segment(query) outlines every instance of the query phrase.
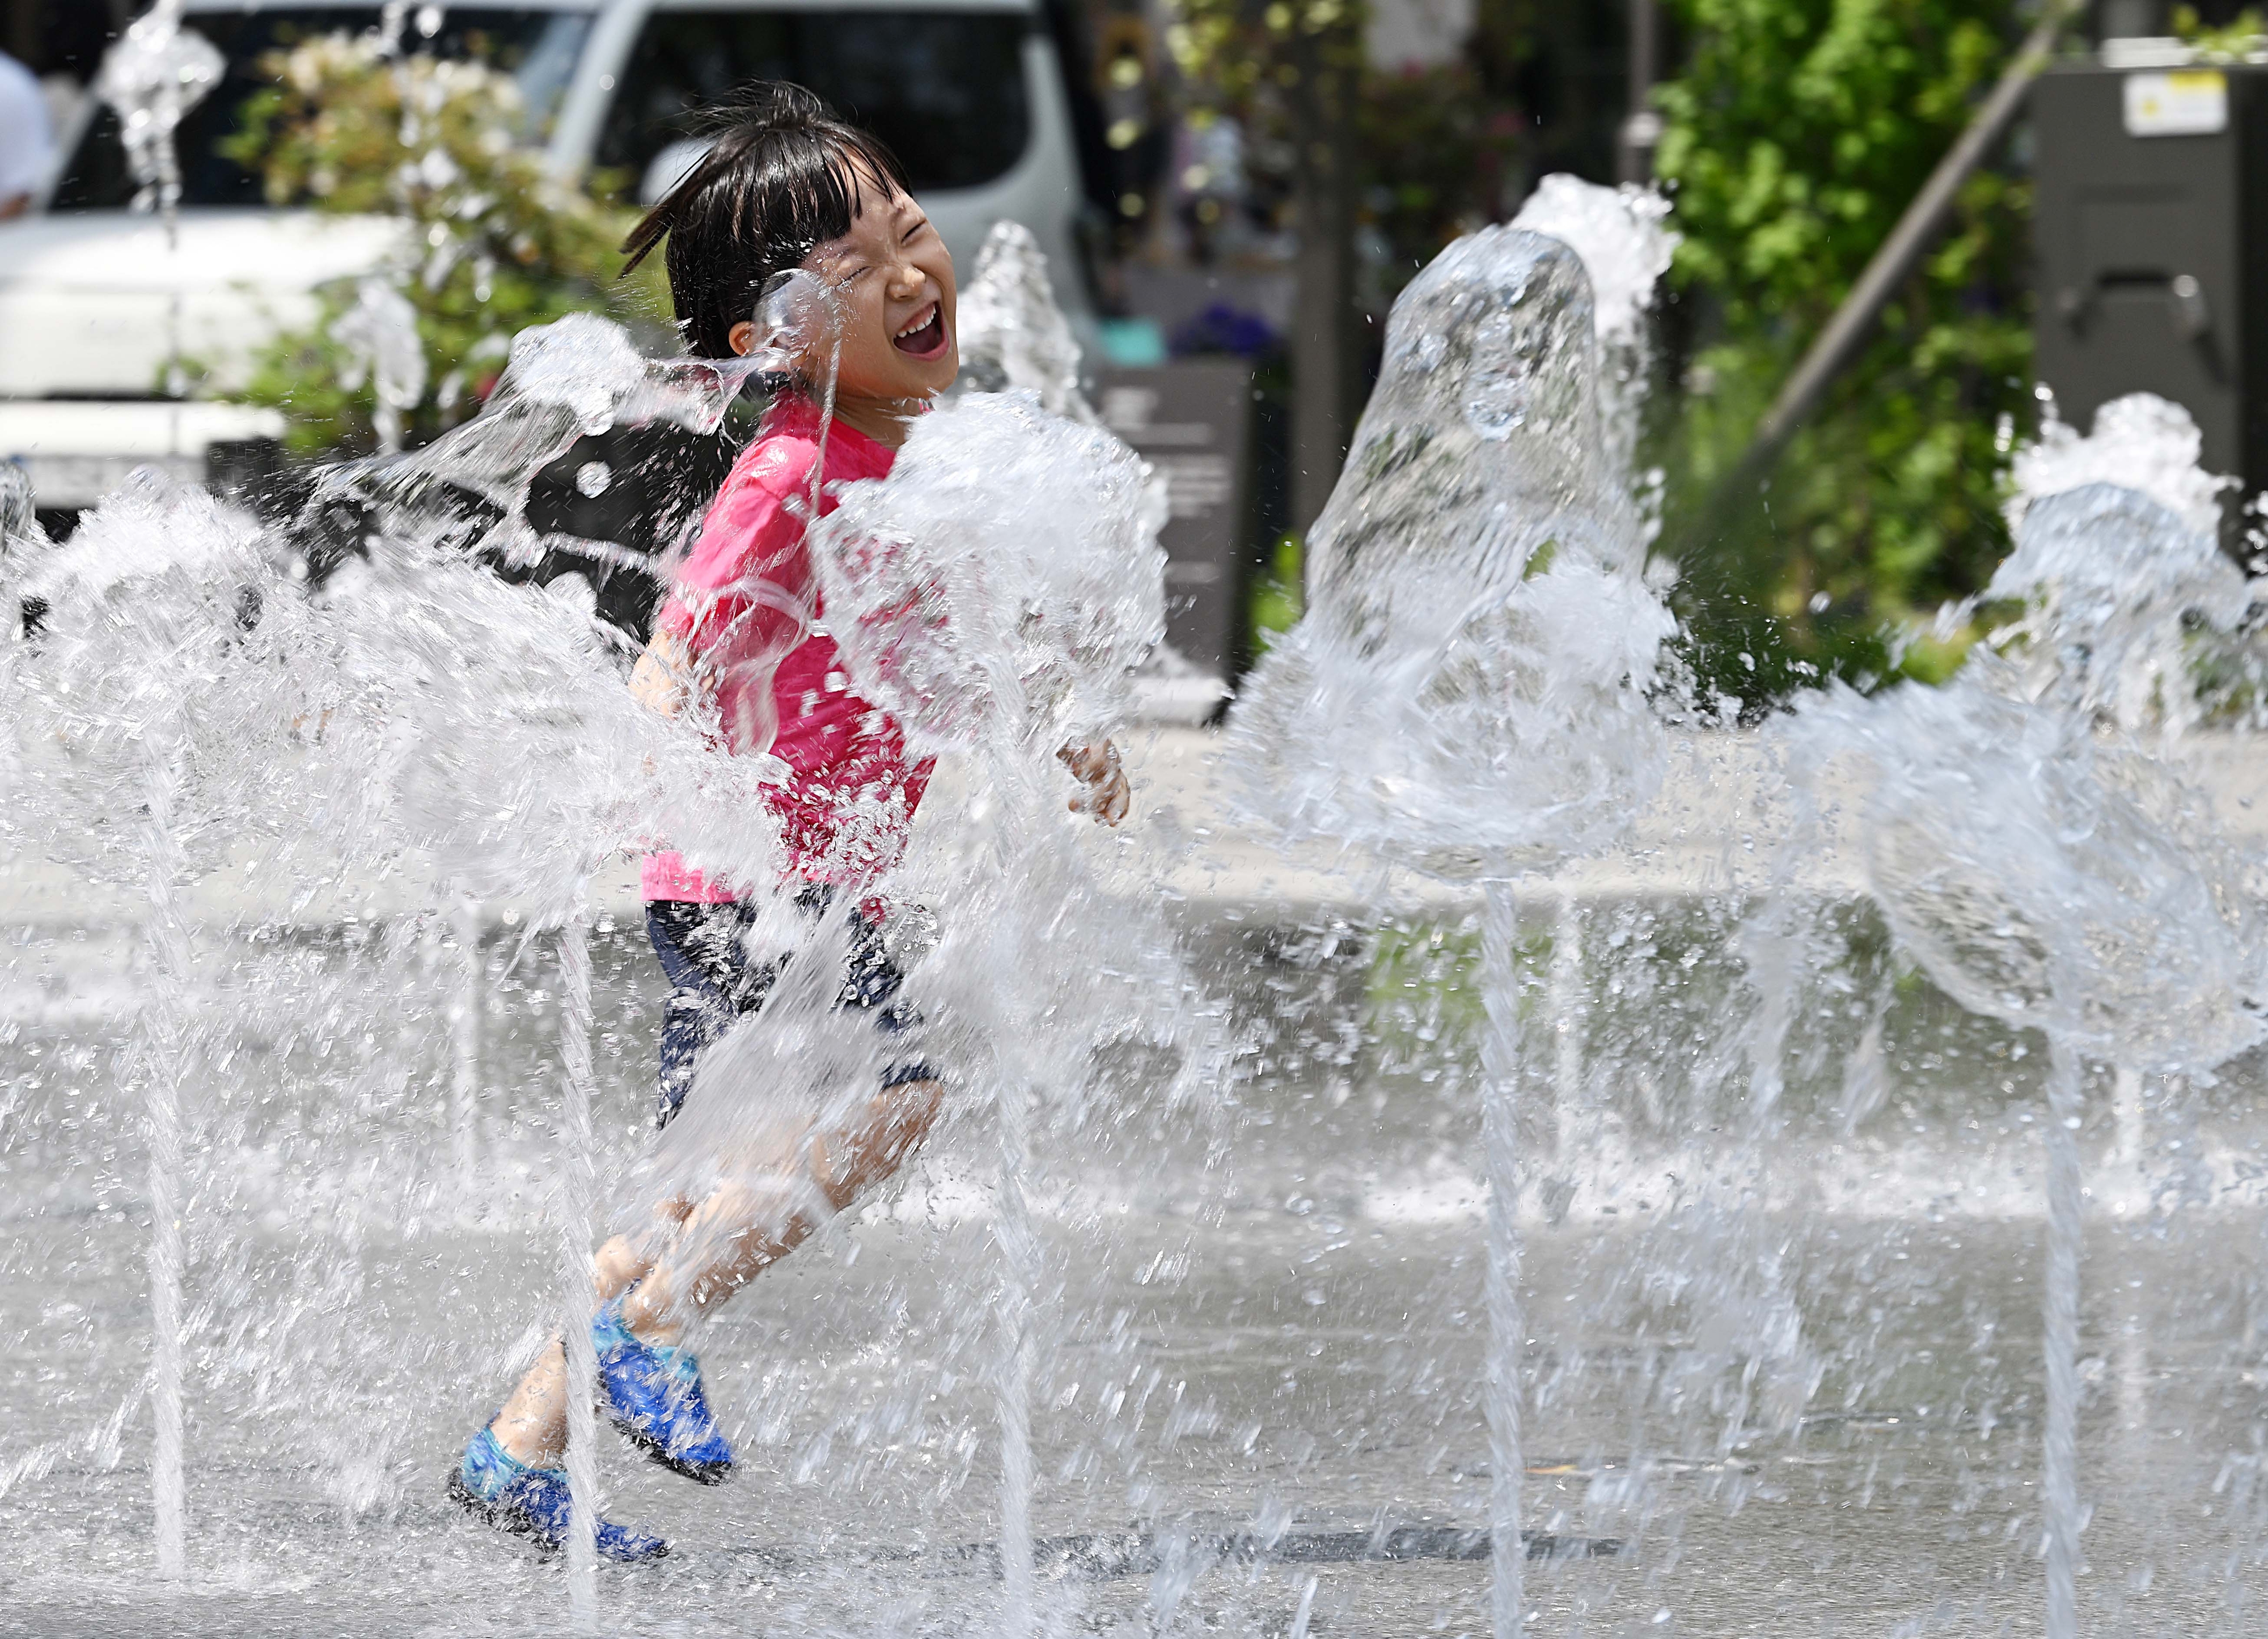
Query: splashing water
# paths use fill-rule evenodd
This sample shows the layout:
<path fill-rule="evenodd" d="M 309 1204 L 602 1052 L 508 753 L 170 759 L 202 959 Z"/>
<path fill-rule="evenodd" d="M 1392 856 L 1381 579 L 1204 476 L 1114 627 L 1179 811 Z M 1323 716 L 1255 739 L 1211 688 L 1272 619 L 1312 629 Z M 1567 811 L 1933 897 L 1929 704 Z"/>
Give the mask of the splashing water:
<path fill-rule="evenodd" d="M 2039 465 L 1987 610 L 2015 612 L 1945 687 L 1822 696 L 1774 740 L 1819 819 L 1793 846 L 1826 853 L 1841 809 L 1859 880 L 1808 925 L 1727 893 L 1549 884 L 1550 944 L 1506 878 L 1616 846 L 1669 761 L 1648 695 L 1672 692 L 1627 465 L 1620 296 L 1662 256 L 1651 203 L 1549 185 L 1511 228 L 1463 243 L 1398 310 L 1375 414 L 1317 539 L 1314 614 L 1263 665 L 1233 725 L 1251 810 L 1430 873 L 1416 913 L 1366 877 L 1207 889 L 1162 805 L 1115 834 L 1065 813 L 1057 746 L 1123 727 L 1129 670 L 1158 632 L 1158 554 L 1139 462 L 1031 397 L 974 393 L 920 423 L 889 480 L 850 488 L 812 547 L 848 682 L 946 761 L 903 864 L 874 890 L 919 1023 L 887 1037 L 836 1002 L 858 908 L 757 896 L 749 948 L 786 952 L 763 1011 L 723 1033 L 665 1136 L 643 1135 L 656 979 L 613 930 L 593 875 L 664 836 L 713 876 L 768 888 L 781 866 L 764 757 L 714 754 L 715 722 L 659 719 L 628 698 L 628 653 L 579 584 L 505 585 L 492 566 L 544 548 L 525 491 L 588 428 L 716 425 L 736 390 L 813 356 L 825 292 L 780 290 L 763 361 L 649 361 L 596 320 L 530 333 L 482 414 L 426 449 L 326 470 L 265 515 L 145 475 L 56 548 L 1 489 L 0 827 L 19 856 L 59 860 L 68 906 L 120 885 L 143 906 L 144 976 L 106 1013 L 39 988 L 37 929 L 0 954 L 11 1290 L 25 1382 L 0 1476 L 25 1610 L 132 1600 L 153 1632 L 204 1619 L 80 1557 L 148 1564 L 153 1489 L 162 1565 L 235 1622 L 246 1592 L 343 1630 L 456 1621 L 460 1553 L 500 1632 L 634 1622 L 845 1632 L 1418 1631 L 1430 1621 L 1717 1632 L 1791 1611 L 1764 1571 L 1795 1540 L 1914 1633 L 2003 1623 L 2044 1533 L 2051 1630 L 2189 1628 L 2249 1632 L 2260 1519 L 2238 1381 L 2246 1354 L 2248 1176 L 2263 944 L 2247 848 L 2178 773 L 2204 735 L 2184 685 L 2252 596 L 2211 547 L 2213 481 L 2162 461 L 2148 497 L 2100 480 L 2149 464 L 2149 430 L 2096 429 L 2087 463 Z M 653 1204 L 771 1182 L 758 1224 L 799 1223 L 811 1246 L 702 1340 L 713 1396 L 757 1483 L 703 1495 L 676 1570 L 603 1583 L 578 1542 L 566 1584 L 440 1520 L 431 1482 L 492 1384 L 587 1304 L 591 1225 L 663 1234 Z M 857 1127 L 880 1077 L 917 1054 L 943 1068 L 938 1128 L 897 1193 L 851 1209 L 747 1160 Z M 2120 1474 L 2078 1553 L 2089 1327 L 2150 1312 L 2179 1340 L 2118 1334 Z M 2142 1078 L 2095 1210 L 2134 1215 L 2093 1252 L 2168 1292 L 2080 1271 L 2089 1058 Z M 1042 395 L 1072 367 L 1001 239 L 1002 379 Z M 579 1392 L 568 1463 L 578 1530 L 612 1472 Z M 1530 1099 L 1558 1096 L 1560 1180 L 1524 1177 Z M 2043 1315 L 2047 1395 L 2011 1337 L 2007 1303 Z M 98 1056 L 114 1030 L 137 1043 L 122 1113 Z M 2015 1109 L 2046 1096 L 2043 1192 Z M 330 573 L 300 577 L 320 534 L 353 542 Z M 1484 1235 L 1488 1347 L 1468 1319 Z M 1601 870 L 1660 866 L 1654 831 Z M 2025 1237 L 2046 1202 L 2045 1301 Z M 1769 839 L 1771 781 L 1734 834 Z M 2150 1554 L 2185 1603 L 2148 1606 Z"/>
<path fill-rule="evenodd" d="M 1665 227 L 1670 202 L 1655 191 L 1628 183 L 1610 191 L 1562 173 L 1543 178 L 1510 224 L 1556 239 L 1577 253 L 1590 280 L 1602 365 L 1598 379 L 1600 430 L 1611 467 L 1631 475 L 1651 360 L 1647 320 L 1656 283 L 1670 267 L 1680 237 Z"/>
<path fill-rule="evenodd" d="M 99 878 L 145 883 L 147 961 L 136 1056 L 149 1137 L 158 1569 L 170 1578 L 187 1572 L 183 1271 L 184 1060 L 194 1061 L 183 996 L 208 978 L 192 962 L 179 886 L 237 862 L 351 879 L 417 856 L 434 879 L 513 898 L 569 926 L 597 863 L 662 824 L 700 858 L 730 856 L 736 871 L 762 874 L 773 856 L 777 831 L 757 796 L 763 770 L 718 764 L 696 724 L 669 724 L 634 703 L 585 596 L 507 587 L 465 556 L 429 475 L 500 487 L 526 478 L 586 427 L 665 415 L 713 426 L 731 393 L 726 373 L 644 363 L 594 320 L 525 337 L 495 423 L 460 428 L 460 467 L 442 451 L 332 478 L 385 496 L 365 570 L 313 598 L 285 572 L 286 546 L 249 513 L 147 471 L 87 517 L 67 545 L 36 555 L 12 591 L 39 612 L 36 636 L 13 658 L 7 774 L 18 842 Z M 562 1231 L 585 1243 L 593 1192 L 568 1190 Z M 577 1475 L 578 1514 L 593 1507 L 588 1473 Z M 587 1024 L 579 1073 L 569 1081 L 588 1093 Z M 593 1610 L 578 1570 L 578 1621 Z"/>
<path fill-rule="evenodd" d="M 1049 916 L 1031 900 L 1035 886 L 1063 872 L 1048 847 L 1049 774 L 1056 747 L 1099 740 L 1126 717 L 1132 671 L 1163 635 L 1162 563 L 1144 466 L 1108 433 L 1050 415 L 1028 394 L 964 394 L 914 425 L 887 480 L 846 486 L 838 510 L 813 531 L 830 628 L 864 693 L 892 712 L 917 743 L 934 751 L 973 753 L 992 800 L 987 874 L 998 884 L 986 956 L 1000 993 L 989 1006 L 1000 1150 L 996 1237 L 1000 1263 L 998 1381 L 1002 1449 L 1002 1557 L 1007 1634 L 1029 1635 L 1036 1620 L 1031 1520 L 1035 1466 L 1030 1432 L 1035 1304 L 1042 1280 L 1027 1205 L 1033 1108 L 1050 1081 L 1048 1063 L 1027 1047 L 1050 1027 L 1054 987 L 1038 984 L 1065 901 Z"/>
<path fill-rule="evenodd" d="M 1667 256 L 1653 203 L 1559 179 L 1534 209 L 1538 217 L 1572 224 L 1618 278 L 1602 316 L 1583 258 L 1562 241 L 1519 226 L 1487 230 L 1451 245 L 1401 294 L 1388 320 L 1384 365 L 1338 486 L 1309 536 L 1309 613 L 1257 666 L 1234 716 L 1233 746 L 1253 805 L 1293 835 L 1342 839 L 1438 875 L 1489 879 L 1481 930 L 1487 1013 L 1481 1148 L 1489 1194 L 1485 1409 L 1490 1433 L 1493 1632 L 1503 1639 L 1525 1632 L 1521 1269 L 1516 1099 L 1523 1057 L 1516 906 L 1506 877 L 1603 848 L 1620 835 L 1661 780 L 1664 739 L 1646 697 L 1674 622 L 1641 579 L 1646 533 L 1631 494 L 1627 442 L 1603 437 L 1598 397 L 1602 340 L 1636 357 L 1638 314 Z"/>
<path fill-rule="evenodd" d="M 36 515 L 35 493 L 29 475 L 21 466 L 10 462 L 0 465 L 0 573 L 11 580 L 22 570 L 25 558 L 44 550 L 49 543 Z"/>
<path fill-rule="evenodd" d="M 2199 724 L 2205 708 L 2198 684 L 2200 632 L 2235 633 L 2254 607 L 2254 592 L 2210 534 L 2191 530 L 2176 516 L 2139 491 L 2098 481 L 2032 502 L 2018 528 L 2016 550 L 1999 566 L 1985 592 L 1986 599 L 2021 599 L 2035 606 L 2029 618 L 1996 634 L 1994 646 L 2016 657 L 2034 694 L 2056 692 L 2133 734 L 2154 725 L 2169 742 Z"/>
<path fill-rule="evenodd" d="M 182 119 L 218 84 L 225 70 L 225 60 L 203 35 L 181 27 L 181 0 L 156 0 L 151 10 L 135 20 L 106 55 L 93 89 L 118 115 L 129 162 L 139 190 L 133 204 L 137 210 L 157 209 L 165 217 L 170 239 L 173 232 L 182 185 L 173 137 Z"/>
<path fill-rule="evenodd" d="M 727 879 L 762 879 L 777 849 L 777 830 L 757 793 L 774 771 L 759 760 L 715 759 L 697 715 L 673 723 L 641 708 L 621 686 L 614 636 L 596 620 L 587 587 L 571 578 L 536 592 L 500 583 L 475 560 L 479 553 L 523 560 L 542 543 L 524 520 L 528 481 L 585 434 L 664 422 L 703 432 L 714 429 L 752 364 L 643 359 L 617 327 L 585 314 L 523 333 L 483 415 L 397 463 L 351 470 L 342 479 L 379 498 L 380 538 L 363 573 L 325 601 L 327 740 L 349 788 L 327 810 L 343 845 L 375 836 L 421 852 L 465 893 L 528 904 L 542 922 L 563 922 L 600 860 L 659 830 Z M 495 510 L 467 518 L 461 498 L 468 491 Z M 421 718 L 446 725 L 446 732 L 418 731 Z"/>
<path fill-rule="evenodd" d="M 2082 1509 L 2078 1486 L 2079 1280 L 2084 1189 L 2077 1134 L 2084 1123 L 2083 1059 L 2108 1060 L 2121 1072 L 2207 1072 L 2268 1035 L 2268 944 L 2246 869 L 2199 795 L 2124 736 L 2156 717 L 2168 748 L 2197 716 L 2183 647 L 2189 621 L 2229 629 L 2249 611 L 2250 590 L 2213 544 L 2219 483 L 2197 471 L 2195 427 L 2175 408 L 2141 395 L 2106 406 L 2089 440 L 2054 426 L 2018 464 L 2017 545 L 1986 593 L 2029 603 L 2021 621 L 1988 638 L 1941 689 L 1906 683 L 1870 702 L 1840 689 L 1796 720 L 1794 775 L 1814 789 L 1856 764 L 1869 886 L 1902 949 L 1968 1010 L 2045 1033 L 2051 1050 L 2046 1122 L 2048 1238 L 2043 1310 L 2046 1390 L 2043 1478 L 2050 1639 L 2077 1639 Z M 2102 482 L 2111 474 L 2147 489 Z"/>
<path fill-rule="evenodd" d="M 2107 483 L 2139 491 L 2175 514 L 2185 530 L 2211 539 L 2218 536 L 2221 520 L 2221 497 L 2237 481 L 2205 473 L 2201 468 L 2202 435 L 2187 410 L 2153 393 L 2135 393 L 2109 401 L 2097 409 L 2090 436 L 2083 436 L 2058 420 L 2049 418 L 2036 441 L 2016 452 L 2012 473 L 2016 492 L 2009 506 L 2011 526 L 2020 524 L 2026 511 L 2039 499 L 2092 484 Z"/>
<path fill-rule="evenodd" d="M 1602 347 L 1642 349 L 1656 283 L 1670 267 L 1679 236 L 1662 226 L 1670 214 L 1670 202 L 1654 191 L 1627 183 L 1610 191 L 1569 175 L 1558 173 L 1543 178 L 1510 224 L 1558 239 L 1580 257 L 1592 285 L 1596 329 Z"/>
<path fill-rule="evenodd" d="M 349 391 L 358 391 L 367 379 L 376 399 L 375 424 L 380 452 L 398 453 L 401 447 L 401 417 L 423 401 L 428 369 L 413 305 L 386 279 L 372 277 L 359 283 L 356 304 L 333 325 L 332 336 L 345 350 L 350 362 L 340 382 Z"/>
<path fill-rule="evenodd" d="M 249 519 L 148 471 L 88 517 L 68 545 L 39 559 L 18 592 L 40 611 L 37 660 L 11 677 L 14 756 L 0 760 L 15 783 L 6 794 L 19 839 L 97 874 L 137 881 L 143 891 L 144 1000 L 137 1015 L 134 1075 L 143 1086 L 151 1227 L 148 1262 L 152 1334 L 151 1403 L 156 1438 L 151 1473 L 158 1575 L 176 1581 L 187 1571 L 183 1312 L 183 1059 L 187 1047 L 188 932 L 178 898 L 183 880 L 219 863 L 221 838 L 257 828 L 261 799 L 241 782 L 280 736 L 269 677 L 294 624 L 289 611 L 259 619 L 275 587 Z"/>
<path fill-rule="evenodd" d="M 1388 321 L 1385 365 L 1337 489 L 1310 535 L 1309 614 L 1270 649 L 1247 684 L 1232 730 L 1256 810 L 1294 835 L 1340 839 L 1449 877 L 1480 877 L 1596 851 L 1617 836 L 1660 782 L 1662 739 L 1645 699 L 1675 622 L 1641 579 L 1644 534 L 1626 481 L 1603 452 L 1594 389 L 1599 365 L 1594 310 L 1581 261 L 1557 240 L 1506 227 L 1458 240 L 1403 292 Z"/>
<path fill-rule="evenodd" d="M 1079 349 L 1053 295 L 1044 255 L 1028 228 L 1005 219 L 994 224 L 979 250 L 972 278 L 961 290 L 958 304 L 959 344 L 964 388 L 984 392 L 1021 388 L 1037 393 L 1042 409 L 1090 424 L 1096 419 L 1079 386 Z"/>
<path fill-rule="evenodd" d="M 157 210 L 162 219 L 169 253 L 178 253 L 181 180 L 175 136 L 181 121 L 221 80 L 227 66 L 219 51 L 199 33 L 181 27 L 181 0 L 156 0 L 150 10 L 129 25 L 122 36 L 107 51 L 94 84 L 94 93 L 117 114 L 130 170 L 138 187 L 132 207 L 140 211 Z M 168 298 L 166 390 L 173 398 L 186 395 L 187 379 L 181 358 L 181 296 L 176 289 Z"/>
<path fill-rule="evenodd" d="M 20 600 L 40 608 L 37 665 L 23 671 L 12 723 L 20 775 L 40 799 L 26 806 L 40 852 L 98 871 L 139 878 L 144 842 L 133 816 L 138 803 L 120 797 L 143 778 L 147 728 L 157 722 L 177 748 L 184 789 L 173 806 L 185 871 L 213 869 L 232 835 L 276 834 L 257 782 L 287 740 L 303 700 L 303 679 L 286 665 L 306 629 L 302 600 L 279 595 L 285 584 L 267 555 L 256 519 L 207 494 L 145 468 L 85 518 L 69 541 L 36 557 L 15 590 Z"/>
<path fill-rule="evenodd" d="M 1058 745 L 1098 738 L 1128 715 L 1131 671 L 1163 634 L 1162 553 L 1155 543 L 1142 463 L 1106 431 L 1056 418 L 1022 397 L 971 394 L 924 416 L 912 428 L 888 482 L 846 488 L 838 511 L 821 526 L 816 561 L 833 628 L 856 673 L 925 748 L 940 751 L 1010 746 L 1023 761 L 1049 757 Z"/>
<path fill-rule="evenodd" d="M 1872 702 L 1840 691 L 1800 716 L 1793 731 L 1799 779 L 1823 781 L 1827 763 L 1859 764 L 1859 813 L 1870 882 L 1904 947 L 1964 1007 L 2021 1027 L 2035 1027 L 2089 1055 L 2164 1071 L 2209 1069 L 2260 1039 L 2261 930 L 2231 854 L 2193 795 L 2162 765 L 2133 750 L 2099 743 L 2087 717 L 1997 692 L 1998 667 L 1977 666 L 1940 689 L 1908 683 Z"/>

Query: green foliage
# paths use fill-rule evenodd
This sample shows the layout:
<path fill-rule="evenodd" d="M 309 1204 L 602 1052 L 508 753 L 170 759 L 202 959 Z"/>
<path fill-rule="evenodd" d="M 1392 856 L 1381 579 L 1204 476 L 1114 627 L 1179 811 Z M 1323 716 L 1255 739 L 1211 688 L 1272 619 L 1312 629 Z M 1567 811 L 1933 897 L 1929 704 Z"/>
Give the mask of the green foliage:
<path fill-rule="evenodd" d="M 1360 68 L 1365 6 L 1359 0 L 1175 0 L 1165 41 L 1184 78 L 1215 105 L 1244 114 L 1272 108 L 1319 70 L 1352 70 Z"/>
<path fill-rule="evenodd" d="M 1300 538 L 1287 533 L 1278 539 L 1263 570 L 1255 579 L 1249 592 L 1250 651 L 1256 655 L 1265 651 L 1275 636 L 1294 626 L 1304 613 L 1303 556 Z"/>
<path fill-rule="evenodd" d="M 2263 54 L 2268 52 L 2268 28 L 2258 8 L 2247 7 L 2227 26 L 2216 27 L 2205 24 L 2194 6 L 2183 4 L 2173 8 L 2170 20 L 2174 33 L 2196 49 L 2201 61 L 2216 63 L 2262 61 Z"/>
<path fill-rule="evenodd" d="M 1475 918 L 1453 922 L 1396 922 L 1379 927 L 1373 935 L 1366 981 L 1366 1023 L 1388 1045 L 1405 1050 L 1415 1043 L 1442 1041 L 1469 1044 L 1477 1040 L 1486 1025 L 1487 988 L 1494 977 L 1485 972 L 1482 937 Z M 1524 1025 L 1535 1025 L 1542 1018 L 1556 944 L 1554 931 L 1537 920 L 1525 917 L 1512 950 L 1519 1015 Z"/>
<path fill-rule="evenodd" d="M 1656 93 L 1667 125 L 1656 160 L 1683 239 L 1671 278 L 1696 326 L 1683 411 L 1665 436 L 1670 538 L 1742 453 L 1768 404 L 1999 74 L 2021 30 L 2014 0 L 1673 0 L 1690 48 L 1684 74 Z M 1898 628 L 1982 585 L 2007 547 L 1999 508 L 2012 430 L 2029 423 L 2029 183 L 2003 169 L 1984 169 L 1963 185 L 1946 230 L 1886 308 L 1874 337 L 1784 455 L 1762 504 L 1710 541 L 1683 543 L 1681 584 L 1703 677 L 1748 698 L 1782 690 L 1813 668 L 1859 678 L 1940 669 L 1958 651 L 1897 642 Z"/>
<path fill-rule="evenodd" d="M 384 57 L 371 37 L 339 34 L 313 39 L 262 61 L 276 84 L 254 98 L 226 152 L 263 174 L 269 200 L 329 214 L 392 216 L 404 224 L 400 248 L 382 273 L 410 302 L 426 355 L 428 393 L 404 421 L 407 442 L 423 442 L 476 411 L 516 332 L 578 310 L 609 309 L 618 320 L 651 319 L 667 308 L 651 280 L 626 285 L 615 277 L 629 215 L 549 174 L 541 153 L 520 140 L 526 113 L 512 77 L 481 62 Z M 288 445 L 298 454 L 372 448 L 375 396 L 354 355 L 332 335 L 335 324 L 356 303 L 358 281 L 345 281 L 318 292 L 319 316 L 309 327 L 279 336 L 261 351 L 242 401 L 282 408 L 289 422 Z"/>
<path fill-rule="evenodd" d="M 1366 980 L 1366 1024 L 1396 1046 L 1444 1039 L 1462 1046 L 1477 1040 L 1485 1024 L 1481 938 L 1470 919 L 1456 925 L 1388 923 L 1373 934 Z M 1542 952 L 1525 946 L 1519 953 L 1532 965 L 1548 958 L 1548 944 Z"/>

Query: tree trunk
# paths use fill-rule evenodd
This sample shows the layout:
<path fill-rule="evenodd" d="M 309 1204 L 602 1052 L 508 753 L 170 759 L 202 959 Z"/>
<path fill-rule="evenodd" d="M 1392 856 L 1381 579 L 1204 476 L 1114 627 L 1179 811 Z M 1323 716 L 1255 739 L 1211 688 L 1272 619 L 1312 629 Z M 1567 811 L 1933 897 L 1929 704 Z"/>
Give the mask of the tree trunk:
<path fill-rule="evenodd" d="M 1354 296 L 1354 232 L 1353 121 L 1357 77 L 1346 44 L 1302 33 L 1293 51 L 1300 80 L 1292 89 L 1298 158 L 1295 182 L 1299 229 L 1295 311 L 1292 340 L 1291 524 L 1303 537 L 1323 509 L 1339 474 L 1350 442 L 1359 395 Z"/>

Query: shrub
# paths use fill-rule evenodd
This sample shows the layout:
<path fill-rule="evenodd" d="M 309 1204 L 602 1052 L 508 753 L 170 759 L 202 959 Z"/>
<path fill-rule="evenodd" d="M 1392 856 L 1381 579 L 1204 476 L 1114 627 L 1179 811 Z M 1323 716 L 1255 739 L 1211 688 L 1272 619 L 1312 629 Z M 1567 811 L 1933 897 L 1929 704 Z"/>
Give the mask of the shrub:
<path fill-rule="evenodd" d="M 423 442 L 476 411 L 517 331 L 580 310 L 609 310 L 617 320 L 654 321 L 668 309 L 652 282 L 619 283 L 617 247 L 631 217 L 550 173 L 541 152 L 527 143 L 527 113 L 512 76 L 481 62 L 388 56 L 372 37 L 334 33 L 269 55 L 261 65 L 276 83 L 255 96 L 226 151 L 239 163 L 262 172 L 269 200 L 330 214 L 394 216 L 404 228 L 396 253 L 373 275 L 407 302 L 423 354 L 423 387 L 401 413 L 403 442 Z M 379 444 L 377 383 L 359 322 L 340 325 L 357 307 L 393 307 L 384 291 L 351 279 L 318 291 L 319 316 L 310 327 L 280 335 L 261 351 L 242 401 L 284 410 L 295 453 L 368 451 Z"/>
<path fill-rule="evenodd" d="M 1683 238 L 1671 277 L 1695 327 L 1683 409 L 1667 433 L 1671 540 L 1692 507 L 1741 456 L 1763 412 L 2004 66 L 2021 26 L 2013 0 L 1675 0 L 1690 48 L 1684 73 L 1656 92 L 1667 124 L 1656 161 Z M 1784 454 L 1762 503 L 1712 541 L 1683 543 L 1681 584 L 1703 674 L 1749 698 L 1780 691 L 1806 666 L 1860 677 L 1941 670 L 1959 650 L 1904 641 L 1924 613 L 1980 589 L 2007 546 L 1999 509 L 2012 435 L 2031 421 L 2027 181 L 2007 168 L 1984 168 L 1962 186 L 1948 226 L 1886 309 L 1873 340 Z"/>

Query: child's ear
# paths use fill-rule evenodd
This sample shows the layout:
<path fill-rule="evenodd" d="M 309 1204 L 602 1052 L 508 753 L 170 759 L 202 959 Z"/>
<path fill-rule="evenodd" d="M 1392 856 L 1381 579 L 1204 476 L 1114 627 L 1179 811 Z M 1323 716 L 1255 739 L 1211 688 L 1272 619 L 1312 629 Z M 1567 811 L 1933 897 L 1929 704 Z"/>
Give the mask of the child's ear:
<path fill-rule="evenodd" d="M 728 343 L 736 356 L 746 356 L 755 345 L 755 327 L 751 320 L 742 320 L 733 326 L 727 335 Z"/>

